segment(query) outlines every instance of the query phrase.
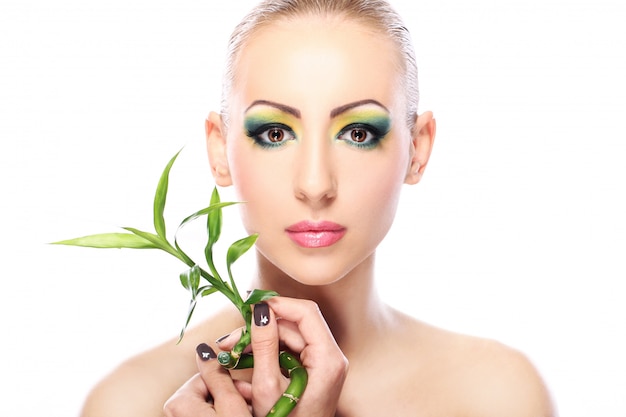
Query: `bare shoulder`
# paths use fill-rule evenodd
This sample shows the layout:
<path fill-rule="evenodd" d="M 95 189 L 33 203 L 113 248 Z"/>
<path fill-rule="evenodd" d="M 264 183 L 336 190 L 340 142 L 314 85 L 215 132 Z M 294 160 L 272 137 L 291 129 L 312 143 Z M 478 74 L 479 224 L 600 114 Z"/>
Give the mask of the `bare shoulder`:
<path fill-rule="evenodd" d="M 496 341 L 464 336 L 458 336 L 464 339 L 467 355 L 463 362 L 465 367 L 459 380 L 466 395 L 463 399 L 474 412 L 472 414 L 479 416 L 499 416 L 506 415 L 512 417 L 519 416 L 552 417 L 556 415 L 549 392 L 541 376 L 536 368 L 526 355 L 519 351 Z"/>
<path fill-rule="evenodd" d="M 237 320 L 237 316 L 228 311 L 221 311 L 211 318 L 188 330 L 180 343 L 174 338 L 128 359 L 115 368 L 92 389 L 84 404 L 80 417 L 101 417 L 113 415 L 117 417 L 156 416 L 163 416 L 162 407 L 166 400 L 187 380 L 197 372 L 195 357 L 195 347 L 202 342 L 211 344 L 220 336 L 231 331 L 241 325 Z"/>
<path fill-rule="evenodd" d="M 491 416 L 528 417 L 555 417 L 556 413 L 550 394 L 541 376 L 535 366 L 525 354 L 498 341 L 455 333 L 409 319 L 410 324 L 415 330 L 410 343 L 421 347 L 424 354 L 419 372 L 430 376 L 430 384 L 435 381 L 442 392 L 446 392 L 446 397 L 450 399 L 454 398 L 457 405 L 457 411 L 463 415 L 487 417 Z"/>

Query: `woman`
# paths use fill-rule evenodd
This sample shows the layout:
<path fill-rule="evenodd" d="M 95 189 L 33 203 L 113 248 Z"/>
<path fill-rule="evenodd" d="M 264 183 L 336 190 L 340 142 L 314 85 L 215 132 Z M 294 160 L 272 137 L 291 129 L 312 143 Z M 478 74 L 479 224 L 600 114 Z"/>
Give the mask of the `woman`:
<path fill-rule="evenodd" d="M 282 296 L 255 306 L 251 345 L 255 356 L 255 371 L 225 372 L 214 359 L 216 350 L 230 350 L 243 323 L 237 311 L 226 309 L 188 332 L 179 346 L 170 341 L 124 363 L 93 390 L 85 405 L 83 416 L 232 416 L 265 415 L 289 382 L 282 376 L 276 360 L 279 344 L 298 354 L 309 373 L 309 383 L 292 416 L 550 416 L 554 414 L 546 388 L 536 370 L 522 354 L 500 344 L 435 328 L 408 316 L 383 303 L 375 290 L 374 253 L 392 224 L 402 186 L 419 182 L 427 165 L 435 136 L 435 121 L 431 112 L 417 113 L 417 72 L 409 35 L 398 17 L 384 1 L 350 0 L 277 0 L 263 2 L 237 27 L 231 39 L 221 113 L 211 113 L 206 121 L 207 149 L 217 186 L 234 186 L 239 199 L 248 203 L 241 206 L 242 221 L 249 233 L 259 233 L 256 249 L 258 270 L 251 287 L 276 290 Z"/>

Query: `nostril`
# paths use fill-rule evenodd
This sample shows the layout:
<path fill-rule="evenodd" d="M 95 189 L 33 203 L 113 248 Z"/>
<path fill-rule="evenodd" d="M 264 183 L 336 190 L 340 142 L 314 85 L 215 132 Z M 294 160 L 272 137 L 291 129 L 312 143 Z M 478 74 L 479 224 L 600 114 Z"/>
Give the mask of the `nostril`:
<path fill-rule="evenodd" d="M 319 177 L 312 177 L 296 181 L 295 190 L 296 197 L 301 200 L 305 200 L 309 202 L 321 202 L 330 201 L 335 198 L 337 189 L 335 181 L 329 176 L 327 178 L 323 178 Z"/>
<path fill-rule="evenodd" d="M 296 196 L 301 200 L 311 203 L 327 202 L 333 199 L 336 195 L 337 185 L 335 176 L 336 168 L 335 170 L 336 163 L 333 159 L 332 151 L 327 141 L 321 139 L 317 140 L 301 141 L 302 146 L 298 150 L 298 154 L 294 162 L 294 191 Z M 313 134 L 307 137 L 317 138 L 321 136 Z"/>

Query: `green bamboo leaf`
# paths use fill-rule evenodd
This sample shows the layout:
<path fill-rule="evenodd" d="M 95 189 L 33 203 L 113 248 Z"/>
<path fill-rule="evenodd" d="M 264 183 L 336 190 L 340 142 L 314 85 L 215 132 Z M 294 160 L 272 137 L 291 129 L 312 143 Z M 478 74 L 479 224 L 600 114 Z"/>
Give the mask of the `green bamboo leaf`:
<path fill-rule="evenodd" d="M 169 175 L 171 168 L 182 149 L 181 149 L 172 157 L 166 166 L 160 178 L 155 194 L 153 207 L 154 225 L 157 235 L 165 239 L 166 237 L 166 227 L 164 219 L 164 211 L 168 189 L 169 179 Z"/>
<path fill-rule="evenodd" d="M 190 277 L 187 270 L 186 272 L 184 272 L 179 275 L 180 281 L 183 287 L 191 292 L 192 290 L 192 285 L 190 279 Z"/>
<path fill-rule="evenodd" d="M 189 324 L 197 303 L 197 301 L 195 298 L 190 301 L 190 303 L 187 315 L 184 326 L 181 330 L 177 344 L 179 344 L 181 340 L 182 340 L 186 329 Z"/>
<path fill-rule="evenodd" d="M 205 288 L 211 287 L 215 287 L 216 291 L 220 291 L 222 293 L 230 299 L 232 299 L 231 295 L 232 291 L 227 287 L 226 283 L 222 281 L 219 277 L 215 277 L 198 267 L 198 271 L 201 277 L 205 278 L 211 285 Z M 197 265 L 180 247 L 175 237 L 174 245 L 175 244 L 177 256 L 180 259 L 185 263 L 192 266 Z M 206 294 L 207 295 L 215 291 L 213 291 Z M 206 287 L 202 287 L 203 289 Z"/>
<path fill-rule="evenodd" d="M 218 291 L 218 289 L 212 286 L 208 285 L 206 286 L 204 286 L 198 289 L 198 291 L 201 297 L 204 297 L 214 293 Z"/>
<path fill-rule="evenodd" d="M 138 236 L 151 243 L 156 247 L 163 250 L 169 251 L 170 246 L 167 241 L 160 237 L 154 234 L 129 227 L 124 227 L 122 228 Z"/>
<path fill-rule="evenodd" d="M 195 264 L 195 263 L 180 247 L 176 239 L 176 237 L 174 241 L 176 252 L 178 253 L 179 257 L 184 263 L 191 266 Z"/>
<path fill-rule="evenodd" d="M 230 267 L 235 261 L 252 247 L 258 238 L 258 234 L 252 234 L 252 235 L 234 242 L 229 248 L 227 252 L 227 266 Z"/>
<path fill-rule="evenodd" d="M 133 233 L 145 239 L 154 244 L 157 248 L 162 250 L 172 255 L 180 260 L 189 266 L 193 266 L 195 263 L 190 259 L 185 254 L 173 247 L 171 245 L 168 241 L 163 238 L 152 233 L 145 232 L 134 228 L 128 227 L 124 227 L 124 229 Z"/>
<path fill-rule="evenodd" d="M 190 282 L 192 286 L 192 288 L 194 292 L 194 296 L 197 295 L 198 290 L 200 283 L 200 271 L 198 265 L 193 265 L 195 266 L 190 269 Z"/>
<path fill-rule="evenodd" d="M 227 252 L 227 269 L 231 285 L 233 291 L 236 295 L 240 304 L 244 303 L 239 293 L 234 279 L 232 275 L 231 266 L 234 262 L 238 259 L 248 250 L 253 246 L 256 241 L 258 236 L 256 233 L 245 238 L 239 240 L 233 243 L 229 248 Z"/>
<path fill-rule="evenodd" d="M 188 223 L 202 216 L 206 215 L 215 210 L 232 205 L 237 204 L 236 202 L 222 202 L 218 204 L 211 205 L 200 210 L 190 215 L 183 220 L 179 225 L 178 229 L 180 229 Z"/>
<path fill-rule="evenodd" d="M 220 197 L 216 186 L 211 194 L 210 207 L 217 207 L 208 213 L 207 214 L 207 242 L 204 251 L 207 264 L 214 275 L 221 280 L 219 273 L 216 268 L 213 259 L 213 246 L 218 241 L 221 234 L 222 222 L 222 209 L 220 206 Z"/>
<path fill-rule="evenodd" d="M 129 233 L 102 233 L 71 239 L 54 242 L 52 244 L 75 246 L 98 248 L 119 248 L 146 249 L 153 249 L 158 247 L 154 243 L 138 235 Z"/>
<path fill-rule="evenodd" d="M 222 222 L 222 212 L 221 207 L 217 206 L 220 204 L 220 199 L 217 187 L 215 187 L 211 197 L 210 206 L 218 207 L 208 213 L 207 226 L 208 240 L 207 247 L 206 251 L 210 251 L 213 245 L 218 241 L 221 234 Z"/>
<path fill-rule="evenodd" d="M 219 239 L 222 232 L 222 208 L 219 207 L 220 201 L 220 196 L 215 186 L 211 195 L 211 200 L 210 207 L 217 207 L 208 213 L 207 214 L 207 222 L 206 226 L 207 230 L 207 242 L 204 248 L 204 257 L 213 275 L 221 279 L 213 261 L 213 246 Z"/>
<path fill-rule="evenodd" d="M 184 253 L 180 248 L 178 241 L 178 234 L 181 229 L 189 223 L 197 219 L 202 216 L 207 215 L 212 212 L 216 210 L 220 210 L 224 207 L 236 204 L 235 202 L 225 202 L 223 203 L 219 203 L 213 204 L 186 217 L 179 225 L 174 237 L 174 242 L 176 247 L 180 253 Z M 221 281 L 221 279 L 213 263 L 212 258 L 212 247 L 208 248 L 205 248 L 205 255 L 209 266 L 211 271 L 217 279 Z"/>
<path fill-rule="evenodd" d="M 198 265 L 194 265 L 194 266 L 185 271 L 180 274 L 180 280 L 182 285 L 192 293 L 192 297 L 195 298 L 197 295 L 200 282 L 200 270 Z"/>
<path fill-rule="evenodd" d="M 274 291 L 266 290 L 254 289 L 248 296 L 244 303 L 244 304 L 248 305 L 252 305 L 269 299 L 280 295 Z"/>

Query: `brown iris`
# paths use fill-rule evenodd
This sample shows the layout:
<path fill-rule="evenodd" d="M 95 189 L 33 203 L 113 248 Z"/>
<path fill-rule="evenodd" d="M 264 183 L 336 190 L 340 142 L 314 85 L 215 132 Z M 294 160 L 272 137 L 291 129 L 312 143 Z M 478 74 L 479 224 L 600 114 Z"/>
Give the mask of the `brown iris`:
<path fill-rule="evenodd" d="M 276 129 L 276 128 L 268 131 L 268 137 L 270 141 L 275 143 L 277 142 L 281 142 L 284 138 L 284 133 L 282 129 Z"/>
<path fill-rule="evenodd" d="M 364 142 L 367 136 L 367 132 L 363 129 L 353 129 L 351 132 L 351 139 L 355 142 L 360 143 Z"/>

